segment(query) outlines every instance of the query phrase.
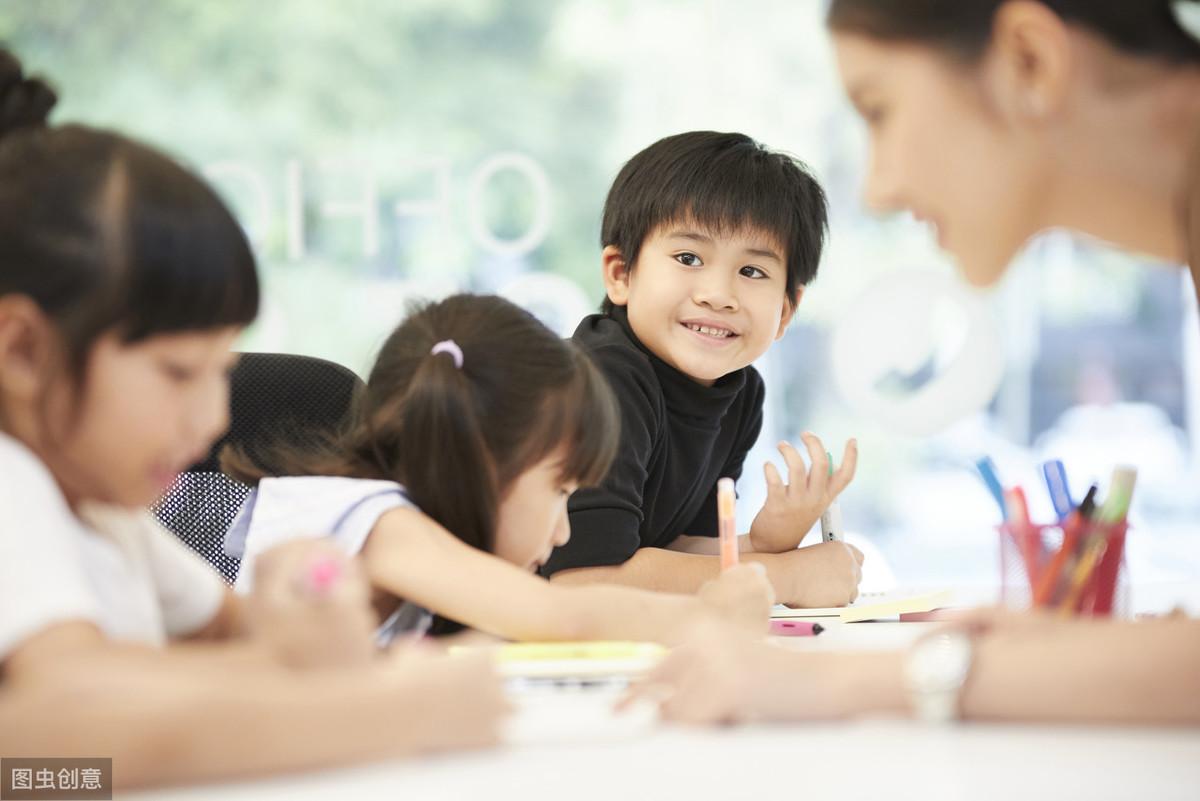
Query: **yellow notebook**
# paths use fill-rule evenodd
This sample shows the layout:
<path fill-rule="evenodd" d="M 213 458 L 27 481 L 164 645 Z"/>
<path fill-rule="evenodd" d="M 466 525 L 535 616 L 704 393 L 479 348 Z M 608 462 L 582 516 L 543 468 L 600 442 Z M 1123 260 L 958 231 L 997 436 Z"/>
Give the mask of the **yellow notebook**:
<path fill-rule="evenodd" d="M 822 608 L 794 608 L 777 604 L 772 611 L 771 618 L 838 618 L 845 623 L 866 621 L 898 616 L 902 614 L 928 612 L 948 606 L 953 594 L 948 590 L 917 594 L 900 590 L 876 593 L 862 593 L 854 603 L 844 607 Z"/>
<path fill-rule="evenodd" d="M 504 676 L 532 678 L 632 676 L 644 673 L 656 665 L 666 653 L 667 649 L 657 643 L 626 641 L 584 641 L 580 642 L 527 642 L 506 644 L 486 649 L 494 651 L 498 671 Z M 451 647 L 451 654 L 479 650 L 474 647 Z"/>

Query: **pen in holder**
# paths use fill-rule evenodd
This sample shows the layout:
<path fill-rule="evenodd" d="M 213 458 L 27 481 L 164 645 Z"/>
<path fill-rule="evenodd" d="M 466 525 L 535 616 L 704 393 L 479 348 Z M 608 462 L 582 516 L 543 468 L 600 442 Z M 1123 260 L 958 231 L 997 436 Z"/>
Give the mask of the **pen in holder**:
<path fill-rule="evenodd" d="M 1124 548 L 1127 531 L 1127 522 L 1103 523 L 1093 520 L 1069 520 L 1063 525 L 1047 525 L 1005 523 L 999 526 L 1001 603 L 1007 607 L 1021 609 L 1038 608 L 1055 611 L 1062 616 L 1108 616 L 1125 614 L 1129 605 L 1124 562 Z"/>

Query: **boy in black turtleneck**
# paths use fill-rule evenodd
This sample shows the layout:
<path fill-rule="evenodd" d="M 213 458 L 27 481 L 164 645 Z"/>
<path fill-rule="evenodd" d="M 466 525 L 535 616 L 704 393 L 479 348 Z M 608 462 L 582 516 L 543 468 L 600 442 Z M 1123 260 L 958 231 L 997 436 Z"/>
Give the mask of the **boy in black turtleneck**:
<path fill-rule="evenodd" d="M 815 278 L 826 227 L 826 203 L 821 187 L 794 158 L 769 151 L 741 133 L 692 132 L 662 139 L 629 160 L 616 179 L 606 200 L 602 230 L 602 266 L 607 295 L 602 314 L 585 317 L 573 336 L 606 374 L 621 404 L 621 449 L 603 486 L 577 491 L 569 501 L 571 540 L 555 551 L 543 570 L 557 581 L 622 583 L 660 590 L 691 592 L 718 572 L 716 486 L 719 477 L 740 478 L 745 456 L 761 433 L 764 381 L 750 364 L 783 335 L 808 282 Z M 848 442 L 841 466 L 829 478 L 826 451 L 815 435 L 804 434 L 811 470 L 793 446 L 779 444 L 790 475 L 786 484 L 771 463 L 764 466 L 769 498 L 740 544 L 744 559 L 763 564 L 781 602 L 807 606 L 842 605 L 856 598 L 862 553 L 840 541 L 796 548 L 823 511 L 854 476 L 856 445 Z"/>

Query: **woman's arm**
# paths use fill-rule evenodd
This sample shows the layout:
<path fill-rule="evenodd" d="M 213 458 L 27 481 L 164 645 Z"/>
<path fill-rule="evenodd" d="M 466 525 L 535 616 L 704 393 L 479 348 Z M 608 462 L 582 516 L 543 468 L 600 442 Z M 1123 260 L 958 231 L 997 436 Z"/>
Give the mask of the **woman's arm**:
<path fill-rule="evenodd" d="M 965 719 L 1081 723 L 1200 724 L 1200 621 L 1177 619 L 1145 622 L 1057 621 L 1030 615 L 1008 619 L 977 635 L 972 669 L 962 694 L 961 709 Z M 911 715 L 904 674 L 904 652 L 848 654 L 791 652 L 761 642 L 731 648 L 729 637 L 716 634 L 669 657 L 649 683 L 673 691 L 663 708 L 668 716 L 697 722 L 736 719 L 804 719 L 886 714 Z"/>
<path fill-rule="evenodd" d="M 708 597 L 675 595 L 601 584 L 574 587 L 554 584 L 465 544 L 424 515 L 412 509 L 395 509 L 382 516 L 370 535 L 362 552 L 371 584 L 472 627 L 507 638 L 521 640 L 632 639 L 674 642 L 693 619 L 718 613 L 763 632 L 771 602 L 769 586 L 762 575 L 751 569 L 722 577 Z"/>

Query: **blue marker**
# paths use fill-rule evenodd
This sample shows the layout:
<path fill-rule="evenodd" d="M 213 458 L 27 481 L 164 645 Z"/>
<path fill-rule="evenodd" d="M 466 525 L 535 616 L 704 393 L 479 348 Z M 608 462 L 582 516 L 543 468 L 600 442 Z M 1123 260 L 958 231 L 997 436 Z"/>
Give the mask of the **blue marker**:
<path fill-rule="evenodd" d="M 1061 460 L 1054 459 L 1044 462 L 1042 466 L 1043 473 L 1052 503 L 1060 523 L 1064 522 L 1075 507 L 1070 494 L 1065 468 Z"/>
<path fill-rule="evenodd" d="M 995 464 L 990 457 L 985 456 L 976 461 L 976 466 L 984 482 L 1000 509 L 1003 518 L 1007 520 L 1007 507 L 1003 487 L 999 479 Z"/>

